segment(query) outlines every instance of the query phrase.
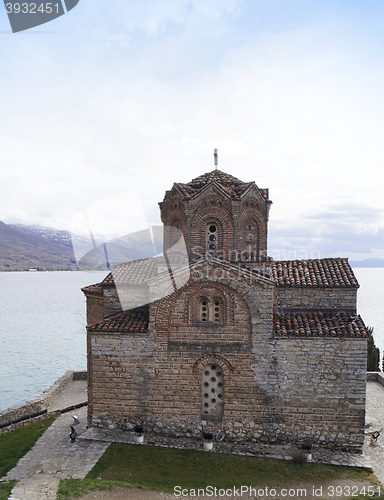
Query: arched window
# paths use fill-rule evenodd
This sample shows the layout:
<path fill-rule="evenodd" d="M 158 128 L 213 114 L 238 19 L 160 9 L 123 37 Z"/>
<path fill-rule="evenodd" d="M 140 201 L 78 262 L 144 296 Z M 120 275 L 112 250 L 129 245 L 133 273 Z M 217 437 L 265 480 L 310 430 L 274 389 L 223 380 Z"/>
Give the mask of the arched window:
<path fill-rule="evenodd" d="M 257 236 L 257 225 L 254 221 L 250 221 L 246 224 L 245 228 L 246 236 L 246 242 L 249 243 L 253 242 L 256 240 Z"/>
<path fill-rule="evenodd" d="M 223 311 L 222 300 L 219 298 L 208 298 L 208 299 L 204 297 L 200 299 L 199 306 L 199 313 L 200 321 L 207 322 L 223 322 Z"/>
<path fill-rule="evenodd" d="M 246 220 L 243 227 L 244 229 L 245 242 L 248 243 L 256 243 L 259 237 L 259 226 L 256 220 L 252 219 L 247 219 L 249 220 Z"/>
<path fill-rule="evenodd" d="M 209 321 L 209 306 L 208 301 L 206 298 L 202 298 L 200 301 L 200 320 L 203 321 Z"/>
<path fill-rule="evenodd" d="M 202 380 L 202 414 L 206 417 L 223 417 L 224 397 L 224 380 L 223 371 L 220 366 L 214 364 L 210 364 L 203 367 Z"/>
<path fill-rule="evenodd" d="M 222 304 L 221 300 L 216 298 L 216 299 L 213 300 L 212 305 L 212 317 L 213 321 L 217 322 L 221 322 L 222 320 Z"/>
<path fill-rule="evenodd" d="M 219 237 L 217 224 L 213 223 L 209 223 L 211 224 L 208 224 L 206 230 L 207 250 L 209 253 L 213 253 L 217 252 L 218 248 L 218 237 Z"/>

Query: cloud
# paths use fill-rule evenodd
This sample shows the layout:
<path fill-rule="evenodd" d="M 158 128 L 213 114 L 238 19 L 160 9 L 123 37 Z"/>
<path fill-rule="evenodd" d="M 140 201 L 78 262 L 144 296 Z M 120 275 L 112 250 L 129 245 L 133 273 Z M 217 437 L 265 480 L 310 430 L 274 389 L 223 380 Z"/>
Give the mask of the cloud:
<path fill-rule="evenodd" d="M 374 40 L 368 37 L 364 44 L 345 20 L 302 22 L 299 26 L 274 29 L 259 5 L 251 11 L 249 2 L 224 1 L 112 2 L 95 2 L 91 10 L 85 1 L 61 20 L 59 33 L 48 42 L 38 37 L 10 39 L 0 61 L 3 118 L 0 127 L 1 200 L 0 220 L 16 222 L 14 217 L 21 217 L 23 221 L 67 228 L 73 215 L 85 206 L 132 186 L 140 192 L 145 210 L 152 223 L 159 220 L 157 204 L 174 182 L 185 182 L 213 168 L 213 148 L 219 147 L 219 168 L 246 181 L 254 180 L 262 188 L 268 187 L 273 201 L 270 218 L 272 244 L 276 235 L 281 248 L 304 247 L 311 238 L 311 249 L 321 240 L 323 253 L 353 248 L 348 232 L 364 234 L 371 243 L 360 242 L 362 248 L 374 253 L 375 236 L 383 225 L 381 176 L 382 138 L 384 132 L 382 92 L 382 63 L 371 49 Z M 260 25 L 256 30 L 243 21 L 251 12 Z M 70 40 L 64 28 L 73 26 Z"/>
<path fill-rule="evenodd" d="M 129 34 L 135 33 L 141 33 L 149 37 L 155 37 L 169 30 L 178 25 L 195 24 L 207 21 L 217 20 L 221 17 L 237 15 L 240 9 L 242 2 L 238 0 L 164 0 L 160 2 L 156 0 L 143 0 L 139 2 L 122 2 L 118 0 L 109 0 L 108 3 L 96 1 L 92 4 L 92 9 L 83 9 L 86 20 L 101 33 L 106 33 L 117 28 Z"/>
<path fill-rule="evenodd" d="M 364 225 L 379 221 L 382 217 L 384 210 L 372 207 L 367 205 L 355 203 L 348 204 L 344 203 L 339 205 L 330 205 L 328 211 L 305 216 L 305 218 L 322 221 L 341 221 L 344 223 L 355 223 Z"/>
<path fill-rule="evenodd" d="M 271 223 L 269 234 L 269 250 L 277 259 L 333 257 L 337 256 L 354 258 L 358 260 L 368 257 L 375 257 L 379 258 L 384 256 L 384 225 L 380 226 L 384 209 L 376 209 L 371 206 L 351 202 L 350 204 L 330 205 L 328 210 L 303 216 L 300 224 L 284 225 Z"/>

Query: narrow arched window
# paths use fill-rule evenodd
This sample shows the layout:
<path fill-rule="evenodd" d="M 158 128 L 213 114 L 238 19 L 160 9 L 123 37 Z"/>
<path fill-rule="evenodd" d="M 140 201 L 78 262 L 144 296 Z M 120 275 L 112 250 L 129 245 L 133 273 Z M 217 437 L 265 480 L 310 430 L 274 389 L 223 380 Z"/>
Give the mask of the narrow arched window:
<path fill-rule="evenodd" d="M 244 242 L 249 245 L 253 246 L 252 250 L 254 253 L 257 249 L 257 247 L 259 236 L 259 227 L 256 221 L 254 220 L 247 220 L 244 226 L 244 235 L 245 239 Z"/>
<path fill-rule="evenodd" d="M 222 322 L 222 303 L 220 299 L 214 299 L 212 303 L 212 320 L 216 322 Z"/>
<path fill-rule="evenodd" d="M 220 366 L 214 364 L 210 364 L 203 367 L 202 380 L 202 414 L 206 417 L 223 417 L 224 397 L 224 377 L 222 369 Z"/>
<path fill-rule="evenodd" d="M 205 322 L 223 322 L 223 304 L 221 298 L 210 298 L 212 297 L 206 298 L 204 297 L 199 300 L 199 320 Z"/>
<path fill-rule="evenodd" d="M 209 304 L 207 299 L 206 298 L 202 298 L 200 301 L 200 320 L 203 321 L 209 321 Z"/>
<path fill-rule="evenodd" d="M 218 247 L 218 240 L 219 236 L 218 227 L 215 223 L 211 223 L 207 225 L 206 235 L 207 239 L 207 251 L 210 253 L 214 253 L 217 251 Z"/>

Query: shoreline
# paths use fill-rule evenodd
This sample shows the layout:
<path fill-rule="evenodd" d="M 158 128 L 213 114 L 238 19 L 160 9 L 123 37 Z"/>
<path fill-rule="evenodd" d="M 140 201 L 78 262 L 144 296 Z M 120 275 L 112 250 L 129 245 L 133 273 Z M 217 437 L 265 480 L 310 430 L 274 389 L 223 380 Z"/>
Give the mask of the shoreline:
<path fill-rule="evenodd" d="M 87 371 L 73 371 L 69 370 L 63 376 L 58 379 L 47 389 L 39 396 L 31 400 L 24 403 L 15 405 L 0 412 L 0 435 L 35 421 L 44 419 L 54 414 L 63 413 L 72 409 L 81 407 L 88 403 L 84 401 L 69 405 L 63 408 L 56 408 L 55 403 L 66 388 L 73 382 L 83 381 L 87 380 Z"/>

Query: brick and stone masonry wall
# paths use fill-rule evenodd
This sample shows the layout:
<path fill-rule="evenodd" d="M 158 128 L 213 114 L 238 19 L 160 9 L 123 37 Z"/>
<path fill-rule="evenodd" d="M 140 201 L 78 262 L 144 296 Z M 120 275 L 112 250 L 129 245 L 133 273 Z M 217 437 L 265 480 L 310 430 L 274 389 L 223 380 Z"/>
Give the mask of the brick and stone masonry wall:
<path fill-rule="evenodd" d="M 154 362 L 153 358 L 154 344 L 147 335 L 133 335 L 113 334 L 105 335 L 88 333 L 89 365 L 89 425 L 96 425 L 115 422 L 120 425 L 126 420 L 128 415 L 138 415 L 145 411 L 149 395 L 148 390 L 150 386 L 155 391 L 155 388 L 150 382 L 154 373 Z"/>
<path fill-rule="evenodd" d="M 161 219 L 165 226 L 177 226 L 183 233 L 189 255 L 193 258 L 200 257 L 206 253 L 206 228 L 208 224 L 213 223 L 218 225 L 217 255 L 233 255 L 233 251 L 242 252 L 251 252 L 258 256 L 266 255 L 267 245 L 267 227 L 269 204 L 256 189 L 250 191 L 243 200 L 230 200 L 221 192 L 212 186 L 204 193 L 204 197 L 184 201 L 178 193 L 174 192 L 164 204 L 160 204 L 161 208 Z M 165 237 L 166 247 L 170 245 L 167 237 Z M 251 225 L 252 231 L 246 227 Z"/>
<path fill-rule="evenodd" d="M 87 324 L 90 325 L 98 323 L 102 321 L 104 317 L 104 297 L 102 293 L 98 294 L 94 294 L 86 293 L 86 304 Z"/>
<path fill-rule="evenodd" d="M 366 382 L 366 369 L 367 343 L 366 339 L 330 338 L 277 338 L 276 343 L 278 407 L 279 431 L 289 439 L 310 441 L 320 445 L 354 451 L 360 451 L 364 441 Z"/>
<path fill-rule="evenodd" d="M 117 290 L 113 285 L 109 287 L 103 287 L 104 303 L 104 317 L 122 310 Z"/>
<path fill-rule="evenodd" d="M 224 373 L 232 370 L 231 366 L 243 366 L 243 370 L 237 370 L 226 386 L 226 404 L 230 414 L 244 408 L 249 398 L 253 400 L 260 391 L 252 385 L 253 371 L 251 365 L 252 328 L 256 328 L 259 335 L 270 336 L 273 305 L 273 285 L 269 280 L 261 279 L 256 288 L 241 282 L 236 274 L 227 275 L 212 273 L 206 278 L 210 285 L 205 289 L 223 298 L 227 327 L 222 326 L 224 334 L 217 329 L 217 325 L 198 327 L 196 323 L 196 313 L 200 296 L 200 276 L 193 274 L 190 285 L 166 297 L 157 304 L 151 304 L 151 322 L 148 336 L 89 334 L 90 364 L 90 377 L 92 384 L 90 403 L 90 413 L 96 423 L 112 421 L 142 420 L 143 415 L 161 415 L 164 420 L 174 419 L 175 413 L 200 419 L 202 411 L 201 396 L 201 371 L 204 365 L 198 361 L 207 354 L 207 349 L 215 353 L 219 365 L 223 364 Z M 242 295 L 251 300 L 263 297 L 257 308 L 252 305 L 255 318 L 251 320 L 251 311 Z M 182 305 L 187 299 L 190 303 L 186 319 Z M 170 286 L 161 280 L 154 285 Z M 195 365 L 199 365 L 198 371 L 194 370 Z"/>
<path fill-rule="evenodd" d="M 360 451 L 364 439 L 365 395 L 365 372 L 361 368 L 366 355 L 366 341 L 353 339 L 278 339 L 268 342 L 254 342 L 253 354 L 177 351 L 154 354 L 154 344 L 148 339 L 98 336 L 94 343 L 98 358 L 95 368 L 93 400 L 94 408 L 91 424 L 129 429 L 138 424 L 144 425 L 146 433 L 197 438 L 201 437 L 201 421 L 206 419 L 209 430 L 217 433 L 223 427 L 228 441 L 248 441 L 256 443 L 297 443 L 310 442 L 314 445 L 349 451 Z M 201 383 L 203 367 L 211 363 L 220 366 L 224 373 L 224 420 L 203 417 L 201 406 Z M 120 358 L 116 353 L 119 349 L 126 354 Z"/>
<path fill-rule="evenodd" d="M 365 393 L 366 339 L 273 338 L 273 302 L 274 286 L 269 280 L 260 278 L 251 282 L 246 278 L 240 279 L 237 273 L 220 274 L 216 271 L 219 266 L 210 266 L 204 277 L 195 272 L 198 266 L 192 267 L 189 284 L 150 306 L 149 334 L 90 334 L 92 394 L 90 402 L 90 424 L 130 429 L 137 424 L 143 424 L 149 433 L 193 437 L 201 435 L 202 405 L 201 385 L 203 367 L 211 363 L 220 366 L 224 374 L 224 419 L 207 418 L 207 424 L 213 432 L 218 432 L 223 426 L 228 440 L 267 443 L 301 442 L 310 441 L 313 445 L 359 452 L 363 441 Z M 203 327 L 195 322 L 202 280 L 206 291 L 222 298 L 224 304 L 225 322 L 220 331 L 213 325 Z"/>

